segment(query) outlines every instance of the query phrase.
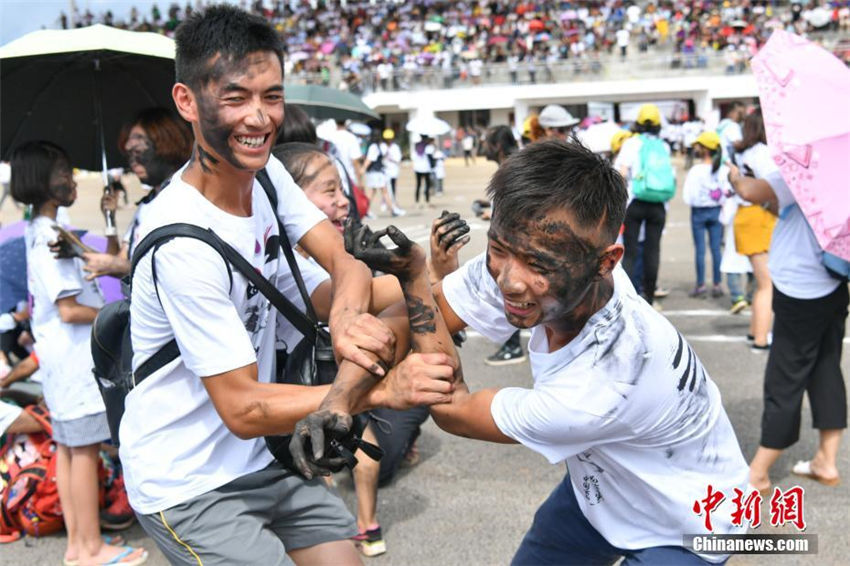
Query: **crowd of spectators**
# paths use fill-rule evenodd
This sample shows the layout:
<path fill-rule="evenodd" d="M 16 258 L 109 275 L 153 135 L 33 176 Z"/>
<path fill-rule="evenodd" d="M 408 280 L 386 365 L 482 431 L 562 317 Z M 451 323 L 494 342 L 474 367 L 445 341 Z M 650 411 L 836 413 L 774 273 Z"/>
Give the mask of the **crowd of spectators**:
<path fill-rule="evenodd" d="M 786 2 L 756 0 L 631 2 L 620 0 L 597 0 L 545 2 L 514 0 L 449 1 L 436 0 L 351 2 L 344 0 L 258 0 L 242 4 L 271 21 L 287 43 L 286 74 L 301 81 L 344 87 L 356 93 L 373 90 L 395 90 L 419 83 L 450 88 L 457 80 L 476 85 L 498 68 L 510 82 L 555 81 L 556 71 L 566 66 L 574 72 L 600 72 L 604 63 L 640 57 L 658 57 L 673 68 L 705 67 L 720 57 L 727 73 L 743 72 L 747 60 L 768 37 L 772 29 L 779 27 L 803 34 L 814 32 L 847 32 L 850 28 L 850 0 Z M 60 16 L 62 26 L 102 23 L 128 29 L 171 34 L 183 18 L 206 3 L 200 0 L 182 6 L 174 3 L 164 12 L 155 4 L 148 15 L 132 9 L 127 20 L 119 20 L 110 12 L 96 16 L 90 12 Z"/>

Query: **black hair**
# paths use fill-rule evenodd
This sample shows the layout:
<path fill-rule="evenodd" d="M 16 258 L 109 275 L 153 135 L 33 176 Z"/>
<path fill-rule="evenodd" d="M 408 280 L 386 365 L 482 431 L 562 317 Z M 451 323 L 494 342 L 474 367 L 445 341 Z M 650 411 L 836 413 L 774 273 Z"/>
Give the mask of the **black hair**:
<path fill-rule="evenodd" d="M 11 170 L 10 191 L 12 196 L 16 201 L 33 206 L 36 213 L 41 206 L 50 200 L 53 196 L 50 189 L 50 178 L 57 165 L 64 165 L 70 169 L 70 161 L 68 155 L 60 146 L 48 141 L 32 141 L 22 144 L 13 151 L 10 162 Z"/>
<path fill-rule="evenodd" d="M 280 134 L 277 140 L 278 145 L 293 142 L 301 142 L 313 144 L 318 143 L 318 139 L 315 126 L 305 111 L 299 105 L 285 103 L 284 108 L 284 119 Z"/>
<path fill-rule="evenodd" d="M 294 182 L 303 188 L 311 183 L 313 179 L 305 177 L 306 169 L 311 160 L 317 155 L 322 156 L 330 160 L 330 158 L 318 145 L 301 142 L 290 142 L 275 146 L 272 150 L 272 154 L 282 162 L 284 166 L 293 178 Z"/>
<path fill-rule="evenodd" d="M 556 209 L 569 209 L 582 228 L 595 228 L 602 223 L 604 237 L 611 243 L 615 242 L 624 218 L 627 199 L 626 183 L 622 176 L 601 157 L 576 141 L 544 140 L 529 145 L 506 159 L 490 180 L 487 193 L 493 202 L 493 219 L 500 227 L 521 226 L 531 219 Z"/>
<path fill-rule="evenodd" d="M 745 108 L 745 106 L 743 102 L 739 100 L 734 100 L 736 101 L 731 102 L 726 112 L 726 115 L 728 115 L 734 111 Z"/>
<path fill-rule="evenodd" d="M 229 5 L 214 5 L 191 15 L 177 28 L 175 36 L 176 47 L 175 68 L 176 80 L 187 85 L 194 90 L 204 87 L 209 81 L 217 78 L 213 58 L 218 54 L 225 62 L 237 63 L 251 53 L 260 52 L 274 52 L 283 67 L 283 43 L 281 38 L 266 20 Z"/>
<path fill-rule="evenodd" d="M 518 150 L 518 144 L 510 127 L 505 125 L 493 127 L 488 133 L 486 139 L 486 143 L 492 147 L 494 151 L 501 151 L 506 157 L 514 153 Z"/>
<path fill-rule="evenodd" d="M 654 125 L 650 123 L 636 123 L 634 129 L 635 132 L 640 133 L 648 133 L 654 135 L 658 135 L 661 130 L 661 125 Z"/>

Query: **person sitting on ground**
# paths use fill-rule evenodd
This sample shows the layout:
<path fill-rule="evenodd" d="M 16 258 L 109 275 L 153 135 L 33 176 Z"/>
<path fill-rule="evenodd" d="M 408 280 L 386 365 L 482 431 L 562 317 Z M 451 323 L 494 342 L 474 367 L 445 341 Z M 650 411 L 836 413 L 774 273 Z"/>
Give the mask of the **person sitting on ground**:
<path fill-rule="evenodd" d="M 494 208 L 487 251 L 445 278 L 432 295 L 422 250 L 391 226 L 386 231 L 398 247 L 390 250 L 355 244 L 355 256 L 400 278 L 406 302 L 395 305 L 383 318 L 397 336 L 397 358 L 414 349 L 399 365 L 432 375 L 443 375 L 451 387 L 451 402 L 432 405 L 431 414 L 440 428 L 460 436 L 502 443 L 521 443 L 556 463 L 565 462 L 569 473 L 541 506 L 512 561 L 513 565 L 612 563 L 625 556 L 624 564 L 653 563 L 699 564 L 724 562 L 729 556 L 698 554 L 683 546 L 684 534 L 744 534 L 745 527 L 732 524 L 734 489 L 747 493 L 748 469 L 717 388 L 697 356 L 674 326 L 637 295 L 626 274 L 617 266 L 624 248 L 615 242 L 625 214 L 627 195 L 625 180 L 601 158 L 579 144 L 545 141 L 530 145 L 507 159 L 493 176 L 488 189 Z M 512 387 L 470 392 L 448 334 L 468 324 L 489 338 L 505 339 L 516 327 L 529 328 L 534 388 Z M 305 442 L 344 432 L 358 403 L 357 387 L 374 384 L 370 394 L 403 396 L 408 372 L 392 373 L 379 382 L 363 372 L 337 380 L 318 411 L 297 424 L 292 451 L 301 473 L 313 474 L 322 450 L 304 451 Z M 713 491 L 727 494 L 708 518 L 704 503 Z M 445 363 L 433 364 L 436 354 L 450 356 Z"/>
<path fill-rule="evenodd" d="M 176 117 L 168 109 L 156 107 L 143 110 L 124 128 L 120 137 L 119 147 L 126 156 L 131 169 L 141 182 L 150 187 L 150 192 L 137 203 L 137 211 L 120 244 L 114 235 L 107 237 L 107 248 L 105 253 L 87 252 L 83 255 L 90 278 L 111 275 L 119 278 L 129 274 L 132 252 L 139 241 L 138 228 L 150 204 L 173 174 L 191 156 L 192 136 L 184 122 Z M 113 193 L 104 195 L 101 204 L 104 215 L 109 210 L 114 211 L 117 206 L 117 196 Z"/>

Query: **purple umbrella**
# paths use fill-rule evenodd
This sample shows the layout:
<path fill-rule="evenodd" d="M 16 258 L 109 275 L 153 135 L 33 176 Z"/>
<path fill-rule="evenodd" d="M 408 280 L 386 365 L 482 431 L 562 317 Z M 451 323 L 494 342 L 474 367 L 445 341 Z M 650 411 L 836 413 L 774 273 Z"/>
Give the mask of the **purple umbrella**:
<path fill-rule="evenodd" d="M 0 287 L 0 312 L 5 312 L 15 307 L 19 301 L 27 300 L 26 250 L 24 240 L 24 233 L 27 225 L 27 221 L 19 221 L 0 229 Z M 123 299 L 120 280 L 109 276 L 101 277 L 98 281 L 106 303 L 112 302 Z M 81 240 L 87 245 L 101 252 L 105 251 L 107 243 L 105 237 L 83 231 L 77 231 L 78 234 L 82 232 Z"/>

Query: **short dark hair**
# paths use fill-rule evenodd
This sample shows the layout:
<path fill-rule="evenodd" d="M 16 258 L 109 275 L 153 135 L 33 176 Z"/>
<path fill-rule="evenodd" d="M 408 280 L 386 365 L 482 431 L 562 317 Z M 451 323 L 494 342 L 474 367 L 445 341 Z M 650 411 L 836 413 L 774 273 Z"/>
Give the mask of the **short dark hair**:
<path fill-rule="evenodd" d="M 318 139 L 315 126 L 312 122 L 307 114 L 299 105 L 286 103 L 284 105 L 284 119 L 280 134 L 277 140 L 278 145 L 293 142 L 303 142 L 313 144 L 318 143 Z"/>
<path fill-rule="evenodd" d="M 602 223 L 604 237 L 613 244 L 623 222 L 628 198 L 625 180 L 604 158 L 594 153 L 577 141 L 544 140 L 530 144 L 504 161 L 490 181 L 487 192 L 493 203 L 493 222 L 503 227 L 523 225 L 532 219 L 555 209 L 569 209 L 582 228 L 594 228 Z"/>
<path fill-rule="evenodd" d="M 16 201 L 33 206 L 37 210 L 51 198 L 50 185 L 50 178 L 56 165 L 61 163 L 70 168 L 70 161 L 68 155 L 60 146 L 48 141 L 32 141 L 22 144 L 13 151 L 10 162 L 11 170 L 10 191 L 12 196 Z"/>
<path fill-rule="evenodd" d="M 272 150 L 272 154 L 283 163 L 284 166 L 293 178 L 294 182 L 303 188 L 310 183 L 312 179 L 305 178 L 306 168 L 310 161 L 317 155 L 322 156 L 330 160 L 330 157 L 318 145 L 301 142 L 291 142 L 275 146 Z"/>
<path fill-rule="evenodd" d="M 126 154 L 125 148 L 131 129 L 138 125 L 143 129 L 154 145 L 157 156 L 176 170 L 186 162 L 191 156 L 193 144 L 193 135 L 186 122 L 170 110 L 162 107 L 152 107 L 140 111 L 122 130 L 119 136 L 118 147 L 121 153 Z"/>
<path fill-rule="evenodd" d="M 510 127 L 505 125 L 500 125 L 490 129 L 486 138 L 486 142 L 497 151 L 501 150 L 506 157 L 517 151 L 518 147 L 518 143 Z"/>
<path fill-rule="evenodd" d="M 648 133 L 654 135 L 658 135 L 661 130 L 661 125 L 654 125 L 650 123 L 635 123 L 634 131 L 638 133 Z"/>
<path fill-rule="evenodd" d="M 229 5 L 214 5 L 191 15 L 177 28 L 175 36 L 176 46 L 175 68 L 176 80 L 187 85 L 194 90 L 203 87 L 211 80 L 216 78 L 214 68 L 210 60 L 217 55 L 234 64 L 254 52 L 274 52 L 283 66 L 283 43 L 281 38 L 266 20 Z"/>

